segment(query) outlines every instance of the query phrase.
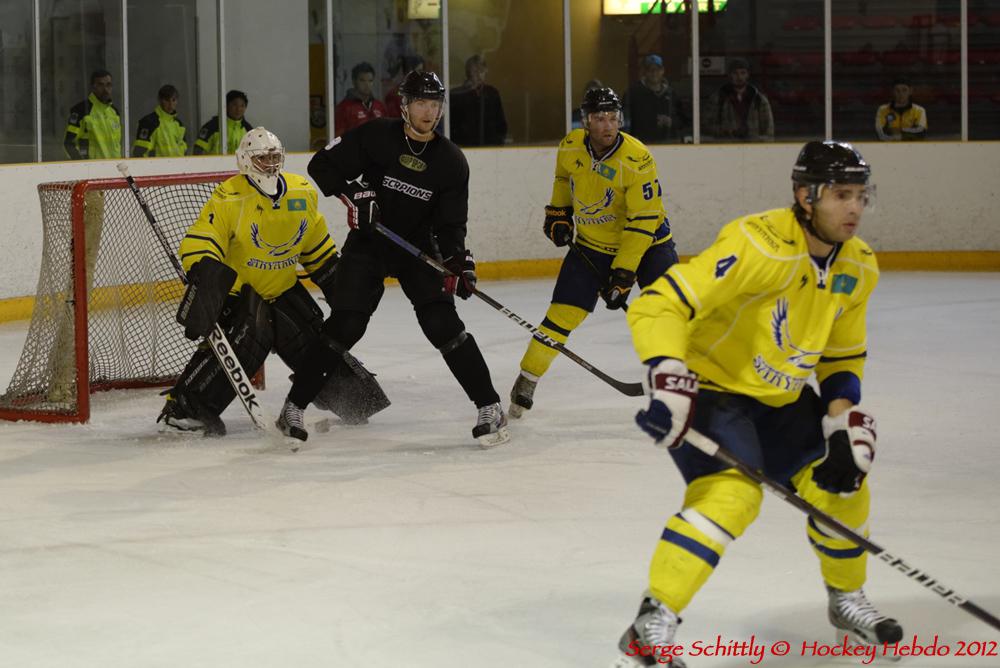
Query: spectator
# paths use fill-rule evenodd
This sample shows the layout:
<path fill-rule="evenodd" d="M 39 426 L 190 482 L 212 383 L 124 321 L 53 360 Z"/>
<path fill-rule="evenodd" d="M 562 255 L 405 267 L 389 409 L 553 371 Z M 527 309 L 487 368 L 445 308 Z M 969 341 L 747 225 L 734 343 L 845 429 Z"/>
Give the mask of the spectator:
<path fill-rule="evenodd" d="M 730 80 L 711 96 L 704 114 L 709 126 L 709 134 L 722 141 L 732 140 L 749 142 L 774 140 L 774 122 L 770 104 L 766 96 L 757 88 L 749 83 L 750 69 L 748 61 L 742 58 L 732 58 L 729 62 L 728 72 Z"/>
<path fill-rule="evenodd" d="M 87 98 L 71 108 L 64 139 L 64 148 L 69 158 L 76 160 L 81 159 L 118 158 L 122 157 L 121 134 L 121 121 L 118 111 L 112 104 L 112 75 L 107 70 L 99 69 L 90 74 L 91 91 Z"/>
<path fill-rule="evenodd" d="M 399 93 L 399 87 L 403 81 L 400 78 L 400 83 L 394 87 L 385 95 L 384 102 L 386 116 L 394 118 L 401 118 L 401 96 Z M 419 55 L 401 57 L 403 67 L 401 72 L 404 76 L 411 71 L 421 73 L 424 71 L 425 63 L 423 58 Z"/>
<path fill-rule="evenodd" d="M 876 115 L 876 132 L 879 139 L 883 141 L 906 141 L 921 140 L 926 137 L 927 127 L 926 111 L 922 106 L 912 103 L 911 97 L 912 89 L 909 81 L 903 78 L 897 78 L 893 83 L 893 102 L 881 105 L 878 109 Z"/>
<path fill-rule="evenodd" d="M 243 91 L 231 90 L 226 94 L 226 112 L 227 116 L 226 131 L 226 154 L 234 154 L 238 148 L 244 135 L 254 128 L 244 117 L 248 102 L 248 97 Z M 193 154 L 222 154 L 221 145 L 221 134 L 218 116 L 214 116 L 202 126 L 196 139 Z"/>
<path fill-rule="evenodd" d="M 154 111 L 139 120 L 136 140 L 132 149 L 132 157 L 159 157 L 182 156 L 186 154 L 188 146 L 186 142 L 186 129 L 176 114 L 179 94 L 175 86 L 168 84 L 161 87 L 158 92 L 158 104 Z"/>
<path fill-rule="evenodd" d="M 645 143 L 664 143 L 677 138 L 682 129 L 682 125 L 679 101 L 665 77 L 662 57 L 651 53 L 641 60 L 640 79 L 629 88 L 624 97 L 624 110 L 626 127 L 629 133 Z"/>
<path fill-rule="evenodd" d="M 474 55 L 466 61 L 466 80 L 463 85 L 451 91 L 450 103 L 452 117 L 451 126 L 451 140 L 462 146 L 493 146 L 505 144 L 508 127 L 499 92 L 496 88 L 485 83 L 488 69 L 485 59 L 480 55 Z"/>
<path fill-rule="evenodd" d="M 581 112 L 581 107 L 575 107 L 572 109 L 571 122 L 572 129 L 578 129 L 583 128 Z M 585 84 L 582 100 L 586 98 L 588 92 L 592 90 L 603 88 L 604 84 L 599 79 L 592 79 Z"/>
<path fill-rule="evenodd" d="M 354 66 L 351 71 L 353 87 L 348 90 L 344 98 L 336 106 L 335 124 L 336 136 L 341 136 L 346 132 L 360 126 L 369 121 L 386 115 L 386 108 L 373 94 L 375 75 L 374 67 L 369 63 L 363 61 Z"/>

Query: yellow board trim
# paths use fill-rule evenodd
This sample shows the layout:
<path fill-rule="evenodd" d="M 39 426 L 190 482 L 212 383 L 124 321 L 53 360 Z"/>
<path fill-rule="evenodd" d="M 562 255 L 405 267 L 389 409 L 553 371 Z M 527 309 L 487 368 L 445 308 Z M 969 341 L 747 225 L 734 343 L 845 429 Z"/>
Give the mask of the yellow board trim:
<path fill-rule="evenodd" d="M 1000 272 L 1000 251 L 884 251 L 877 254 L 880 269 L 887 271 Z M 557 259 L 516 260 L 477 263 L 477 275 L 485 280 L 510 280 L 555 277 L 563 260 Z M 0 299 L 0 322 L 30 319 L 34 306 L 34 298 L 29 296 Z M 180 290 L 179 283 L 171 281 L 175 286 L 159 293 L 156 299 L 161 300 L 166 297 L 174 298 Z M 391 279 L 386 284 L 396 284 L 395 280 Z M 682 262 L 691 256 L 681 256 Z M 307 285 L 313 287 L 310 281 L 306 281 Z"/>

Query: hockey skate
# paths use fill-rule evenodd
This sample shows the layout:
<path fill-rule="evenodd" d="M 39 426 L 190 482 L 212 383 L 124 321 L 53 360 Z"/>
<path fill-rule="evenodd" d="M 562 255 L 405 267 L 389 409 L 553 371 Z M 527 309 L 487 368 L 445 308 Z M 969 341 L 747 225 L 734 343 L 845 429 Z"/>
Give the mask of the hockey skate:
<path fill-rule="evenodd" d="M 183 432 L 201 431 L 207 437 L 220 437 L 226 435 L 226 428 L 222 419 L 206 410 L 199 409 L 181 395 L 175 398 L 172 394 L 168 394 L 166 402 L 157 419 L 157 423 L 163 422 L 164 427 Z"/>
<path fill-rule="evenodd" d="M 878 612 L 865 595 L 863 589 L 847 592 L 827 587 L 829 599 L 828 613 L 829 621 L 837 629 L 835 639 L 839 643 L 846 633 L 852 643 L 859 645 L 879 645 L 885 643 L 896 643 L 902 639 L 903 631 L 898 622 Z M 900 657 L 889 654 L 888 658 L 898 661 Z"/>
<path fill-rule="evenodd" d="M 681 620 L 677 615 L 647 591 L 641 603 L 636 619 L 626 630 L 619 642 L 620 655 L 610 668 L 631 668 L 649 666 L 669 666 L 673 668 L 686 668 L 685 662 L 679 658 L 671 656 L 669 647 L 674 644 L 674 637 Z"/>
<path fill-rule="evenodd" d="M 533 405 L 533 395 L 539 378 L 522 370 L 517 378 L 511 391 L 510 398 L 509 413 L 510 417 L 516 419 L 521 417 L 525 411 L 530 410 Z"/>
<path fill-rule="evenodd" d="M 308 437 L 308 433 L 305 428 L 303 415 L 305 411 L 287 399 L 276 422 L 276 427 L 286 436 L 302 441 L 306 441 Z"/>
<path fill-rule="evenodd" d="M 499 402 L 478 408 L 477 423 L 472 431 L 473 436 L 478 439 L 483 448 L 490 448 L 508 442 L 510 438 L 507 426 L 507 419 Z"/>

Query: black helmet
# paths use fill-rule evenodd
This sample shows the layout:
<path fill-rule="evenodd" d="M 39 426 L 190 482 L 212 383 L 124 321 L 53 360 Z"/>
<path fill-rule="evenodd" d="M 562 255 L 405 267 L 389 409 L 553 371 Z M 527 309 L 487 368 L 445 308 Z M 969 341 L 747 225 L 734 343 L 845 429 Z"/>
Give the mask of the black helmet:
<path fill-rule="evenodd" d="M 620 112 L 622 109 L 622 104 L 620 99 L 612 89 L 608 87 L 601 87 L 588 90 L 585 94 L 581 106 L 581 110 L 584 115 L 597 112 L 612 111 L 616 111 Z"/>
<path fill-rule="evenodd" d="M 794 185 L 818 185 L 831 183 L 868 185 L 871 174 L 870 166 L 850 143 L 831 141 L 809 141 L 800 151 L 792 172 L 792 180 Z"/>
<path fill-rule="evenodd" d="M 433 72 L 427 71 L 423 72 L 411 71 L 405 77 L 398 90 L 401 97 L 408 100 L 419 99 L 428 99 L 443 100 L 445 95 L 445 87 L 437 75 Z"/>

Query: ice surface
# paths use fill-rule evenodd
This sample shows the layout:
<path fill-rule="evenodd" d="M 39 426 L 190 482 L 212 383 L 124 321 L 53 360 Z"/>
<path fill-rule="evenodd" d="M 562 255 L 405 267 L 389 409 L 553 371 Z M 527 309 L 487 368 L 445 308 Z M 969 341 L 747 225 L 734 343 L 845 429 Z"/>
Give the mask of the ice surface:
<path fill-rule="evenodd" d="M 678 510 L 684 486 L 672 463 L 631 422 L 644 400 L 624 397 L 566 359 L 559 359 L 537 388 L 535 409 L 511 425 L 512 443 L 490 451 L 480 450 L 470 434 L 476 415 L 437 353 L 423 338 L 401 291 L 391 287 L 356 352 L 377 375 L 394 404 L 365 427 L 339 427 L 313 436 L 299 454 L 265 451 L 236 404 L 225 415 L 231 436 L 221 440 L 158 434 L 153 423 L 162 401 L 155 390 L 97 394 L 88 426 L 0 423 L 0 665 L 22 668 L 127 667 L 571 667 L 607 665 L 645 587 L 648 562 L 665 520 Z M 864 402 L 879 418 L 880 447 L 873 473 L 872 539 L 996 613 L 1000 612 L 1000 500 L 997 414 L 1000 409 L 1000 275 L 884 274 L 870 314 L 870 351 Z M 677 642 L 728 640 L 789 641 L 795 649 L 785 661 L 767 657 L 765 666 L 861 666 L 860 660 L 802 659 L 797 648 L 804 641 L 833 640 L 825 615 L 826 598 L 798 511 L 767 495 L 761 518 L 728 552 L 714 575 L 684 614 Z M 925 644 L 936 634 L 955 651 L 958 641 L 1000 640 L 997 632 L 874 560 L 866 589 L 875 603 Z M 529 336 L 483 303 L 473 300 L 460 305 L 461 315 L 483 350 L 504 403 Z M 573 350 L 618 379 L 639 381 L 640 373 L 621 314 L 600 308 L 569 340 Z M 485 283 L 482 288 L 531 322 L 542 321 L 552 281 Z M 11 377 L 26 333 L 26 322 L 0 326 L 0 380 Z M 288 388 L 287 369 L 271 358 L 264 406 L 275 415 Z M 907 659 L 906 667 L 1000 666 L 996 657 Z M 747 666 L 748 657 L 689 659 L 693 668 Z M 324 416 L 311 408 L 309 422 Z"/>

